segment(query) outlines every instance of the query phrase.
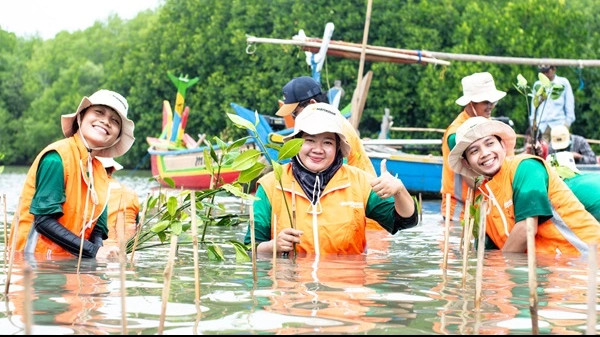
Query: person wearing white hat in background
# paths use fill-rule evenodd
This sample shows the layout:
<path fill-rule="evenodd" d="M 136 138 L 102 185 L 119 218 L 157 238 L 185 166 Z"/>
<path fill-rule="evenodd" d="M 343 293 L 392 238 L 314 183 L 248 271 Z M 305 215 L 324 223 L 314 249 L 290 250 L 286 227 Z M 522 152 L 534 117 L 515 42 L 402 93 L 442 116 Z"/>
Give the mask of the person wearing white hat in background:
<path fill-rule="evenodd" d="M 107 210 L 108 238 L 106 241 L 107 244 L 118 244 L 118 226 L 123 226 L 125 237 L 123 238 L 127 241 L 134 236 L 138 227 L 140 205 L 138 196 L 136 192 L 115 179 L 113 173 L 122 169 L 124 167 L 112 158 L 100 157 L 96 157 L 103 165 L 106 170 L 110 182 L 109 189 L 109 201 L 107 205 Z"/>
<path fill-rule="evenodd" d="M 600 225 L 551 167 L 540 157 L 527 154 L 507 156 L 515 147 L 516 135 L 513 129 L 504 123 L 481 117 L 469 118 L 457 131 L 456 144 L 449 156 L 449 164 L 454 171 L 465 176 L 474 177 L 481 176 L 488 181 L 480 187 L 483 198 L 487 199 L 486 220 L 486 233 L 496 246 L 504 252 L 525 253 L 527 248 L 527 235 L 526 218 L 533 218 L 534 225 L 536 253 L 558 255 L 588 255 L 588 243 L 600 243 Z"/>
<path fill-rule="evenodd" d="M 570 133 L 568 128 L 563 125 L 559 125 L 552 128 L 550 145 L 548 151 L 549 154 L 565 151 L 571 152 L 576 164 L 597 164 L 597 157 L 590 145 L 584 137 Z"/>
<path fill-rule="evenodd" d="M 466 178 L 454 173 L 451 169 L 448 162 L 448 156 L 455 144 L 456 130 L 469 118 L 478 116 L 490 118 L 493 110 L 499 100 L 506 96 L 506 92 L 497 90 L 493 77 L 489 72 L 482 72 L 472 74 L 463 78 L 461 82 L 463 90 L 463 95 L 456 100 L 456 104 L 464 107 L 463 110 L 446 129 L 442 139 L 442 150 L 443 160 L 441 190 L 441 213 L 444 220 L 446 216 L 447 203 L 450 202 L 450 220 L 460 211 L 460 220 L 464 215 L 464 209 L 463 205 L 467 198 L 468 188 L 474 185 Z M 447 193 L 450 193 L 450 200 L 447 199 Z"/>
<path fill-rule="evenodd" d="M 257 200 L 253 202 L 255 235 L 258 252 L 272 252 L 274 247 L 278 253 L 288 253 L 296 247 L 298 253 L 315 254 L 361 254 L 366 252 L 366 218 L 374 219 L 392 235 L 400 230 L 416 226 L 419 220 L 415 202 L 400 180 L 394 177 L 382 167 L 382 176 L 375 177 L 355 167 L 344 164 L 343 160 L 351 151 L 338 118 L 339 111 L 327 103 L 316 103 L 305 107 L 303 112 L 295 120 L 294 132 L 284 138 L 285 142 L 298 138 L 304 139 L 300 152 L 282 167 L 280 182 L 273 171 L 259 179 L 256 194 Z M 292 204 L 295 199 L 295 229 L 287 206 Z M 250 226 L 243 242 L 250 245 L 251 239 Z M 273 232 L 272 223 L 276 221 L 277 233 Z"/>
<path fill-rule="evenodd" d="M 123 96 L 113 91 L 102 89 L 82 99 L 75 113 L 61 115 L 61 126 L 65 138 L 49 145 L 39 153 L 27 174 L 18 209 L 13 221 L 9 247 L 15 242 L 15 251 L 40 257 L 49 258 L 56 256 L 80 256 L 87 258 L 118 258 L 118 249 L 114 246 L 103 246 L 103 242 L 108 236 L 106 205 L 108 201 L 109 180 L 105 169 L 96 156 L 117 157 L 126 153 L 131 147 L 134 141 L 134 122 L 127 117 L 129 107 L 127 101 Z"/>
<path fill-rule="evenodd" d="M 534 105 L 534 100 L 531 100 L 530 114 L 529 119 L 530 126 L 533 126 L 533 119 L 535 114 L 537 122 L 538 131 L 546 142 L 550 142 L 550 137 L 551 129 L 561 125 L 570 128 L 572 124 L 576 119 L 574 97 L 571 85 L 567 78 L 556 75 L 556 66 L 544 64 L 538 66 L 538 72 L 544 74 L 552 83 L 561 85 L 565 88 L 557 99 L 553 99 L 549 97 L 539 105 L 537 112 Z M 538 80 L 532 85 L 532 93 L 535 95 L 542 83 Z"/>

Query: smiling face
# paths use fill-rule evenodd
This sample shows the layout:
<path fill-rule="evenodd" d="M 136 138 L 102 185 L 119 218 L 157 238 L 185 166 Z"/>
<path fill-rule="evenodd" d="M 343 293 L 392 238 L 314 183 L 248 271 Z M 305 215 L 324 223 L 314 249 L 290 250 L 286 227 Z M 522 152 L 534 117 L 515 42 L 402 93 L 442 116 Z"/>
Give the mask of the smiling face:
<path fill-rule="evenodd" d="M 496 136 L 493 135 L 481 138 L 471 144 L 465 151 L 462 158 L 463 164 L 471 168 L 474 172 L 487 177 L 492 177 L 499 171 L 506 156 L 505 144 L 499 140 Z"/>
<path fill-rule="evenodd" d="M 81 124 L 80 128 L 83 136 L 86 140 L 91 148 L 100 148 L 110 146 L 116 141 L 120 134 L 122 121 L 120 115 L 110 107 L 99 105 L 92 105 L 84 112 L 81 118 Z"/>
<path fill-rule="evenodd" d="M 298 155 L 300 160 L 306 168 L 313 172 L 321 172 L 330 166 L 334 161 L 337 149 L 337 138 L 335 133 L 327 132 L 322 134 L 312 135 L 305 133 L 302 136 L 304 142 Z"/>
<path fill-rule="evenodd" d="M 472 102 L 469 104 L 471 108 L 468 112 L 471 117 L 478 116 L 484 117 L 486 118 L 490 118 L 491 116 L 492 111 L 496 105 L 497 102 L 481 101 L 483 102 Z"/>

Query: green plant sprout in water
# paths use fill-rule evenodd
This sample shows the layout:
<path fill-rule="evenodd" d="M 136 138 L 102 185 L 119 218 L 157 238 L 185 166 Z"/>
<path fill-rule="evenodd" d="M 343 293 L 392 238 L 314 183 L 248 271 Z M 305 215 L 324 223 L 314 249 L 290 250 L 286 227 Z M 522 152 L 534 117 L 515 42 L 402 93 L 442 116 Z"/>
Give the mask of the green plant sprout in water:
<path fill-rule="evenodd" d="M 539 137 L 539 121 L 543 115 L 544 110 L 548 97 L 552 99 L 558 99 L 564 90 L 564 86 L 550 81 L 547 76 L 542 73 L 538 73 L 539 82 L 531 91 L 526 79 L 520 74 L 517 75 L 517 83 L 513 85 L 519 93 L 525 97 L 528 119 L 531 115 L 529 97 L 532 97 L 533 107 L 534 109 L 529 140 L 533 149 L 536 149 L 536 143 Z"/>
<path fill-rule="evenodd" d="M 195 216 L 196 224 L 203 227 L 200 243 L 206 245 L 209 260 L 221 261 L 226 259 L 220 245 L 214 242 L 206 242 L 205 236 L 208 226 L 233 226 L 249 221 L 246 214 L 226 214 L 224 205 L 220 204 L 215 201 L 216 196 L 221 195 L 235 196 L 245 200 L 254 201 L 255 197 L 243 190 L 244 184 L 248 185 L 259 176 L 267 165 L 258 160 L 264 155 L 272 166 L 278 180 L 281 184 L 282 167 L 278 161 L 289 159 L 298 153 L 303 143 L 303 139 L 293 139 L 281 145 L 267 145 L 279 151 L 277 161 L 273 160 L 267 154 L 255 149 L 240 151 L 240 147 L 244 145 L 250 137 L 248 136 L 229 143 L 223 141 L 217 137 L 213 137 L 222 153 L 218 156 L 212 144 L 208 141 L 208 145 L 203 154 L 205 165 L 217 187 L 195 192 L 196 208 L 196 214 L 191 214 L 191 191 L 184 190 L 178 196 L 168 196 L 160 190 L 157 196 L 149 196 L 145 202 L 144 222 L 140 227 L 138 234 L 127 242 L 126 247 L 127 253 L 131 253 L 136 245 L 135 251 L 169 244 L 172 235 L 178 236 L 178 245 L 188 245 L 193 243 L 191 235 L 188 231 L 192 225 L 192 216 Z M 255 113 L 255 125 L 237 115 L 227 113 L 229 118 L 237 127 L 247 129 L 255 135 L 255 139 L 264 148 L 265 144 L 260 143 L 256 127 L 258 123 L 258 113 Z M 237 262 L 245 262 L 250 260 L 248 253 L 249 247 L 239 241 L 229 240 L 234 249 Z M 233 169 L 241 171 L 239 177 L 232 184 L 222 184 L 221 168 L 226 165 L 230 165 Z M 171 188 L 175 188 L 174 180 L 168 178 L 163 179 Z M 291 212 L 286 202 L 289 216 L 291 220 Z"/>

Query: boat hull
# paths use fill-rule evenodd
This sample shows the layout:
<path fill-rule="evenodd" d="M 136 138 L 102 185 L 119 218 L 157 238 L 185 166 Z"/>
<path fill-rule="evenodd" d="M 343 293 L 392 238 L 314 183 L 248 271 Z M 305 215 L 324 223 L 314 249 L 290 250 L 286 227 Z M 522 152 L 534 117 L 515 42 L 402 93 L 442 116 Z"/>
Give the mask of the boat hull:
<path fill-rule="evenodd" d="M 381 175 L 381 161 L 387 158 L 386 165 L 387 171 L 401 179 L 407 190 L 413 194 L 422 193 L 422 194 L 439 195 L 441 188 L 441 180 L 443 160 L 441 156 L 419 155 L 402 154 L 380 153 L 368 153 L 369 157 L 375 169 L 377 175 Z"/>

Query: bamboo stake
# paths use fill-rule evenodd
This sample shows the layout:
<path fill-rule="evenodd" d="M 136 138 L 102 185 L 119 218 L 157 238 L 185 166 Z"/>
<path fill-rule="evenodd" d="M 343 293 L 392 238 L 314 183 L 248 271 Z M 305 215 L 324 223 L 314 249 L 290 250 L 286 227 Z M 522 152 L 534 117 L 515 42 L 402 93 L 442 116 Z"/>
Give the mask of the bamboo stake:
<path fill-rule="evenodd" d="M 7 274 L 4 294 L 6 295 L 9 293 L 9 289 L 11 281 L 12 270 L 14 261 L 14 257 L 16 248 L 16 244 L 18 232 L 19 223 L 20 219 L 19 220 L 21 198 L 19 198 L 19 202 L 17 206 L 11 227 L 10 234 L 12 238 L 12 242 L 9 260 L 9 266 Z"/>
<path fill-rule="evenodd" d="M 257 248 L 255 236 L 255 232 L 254 219 L 253 220 L 254 214 L 253 207 L 253 203 L 251 203 L 250 206 L 250 220 L 249 218 L 250 224 L 251 244 L 252 264 L 253 278 L 255 285 L 257 281 L 257 262 L 256 260 Z"/>
<path fill-rule="evenodd" d="M 470 209 L 472 203 L 473 195 L 473 191 L 469 186 L 467 193 L 467 200 L 465 201 L 464 210 L 464 224 L 462 227 L 462 232 L 460 246 L 461 248 L 464 247 L 464 243 L 466 240 L 470 240 L 470 233 L 466 228 L 469 223 L 471 218 Z"/>
<path fill-rule="evenodd" d="M 470 245 L 470 233 L 472 232 L 473 222 L 474 224 L 474 219 L 470 217 L 468 223 L 465 223 L 466 231 L 465 229 L 466 235 L 464 236 L 469 237 L 469 239 L 465 240 L 463 247 L 462 281 L 462 288 L 464 289 L 466 286 L 466 279 L 468 271 L 468 258 Z"/>
<path fill-rule="evenodd" d="M 33 273 L 32 268 L 28 265 L 26 265 L 23 272 L 24 280 L 24 298 L 23 302 L 24 310 L 24 322 L 25 328 L 24 335 L 31 335 L 31 331 L 33 322 L 33 307 L 32 298 L 33 290 L 32 283 Z"/>
<path fill-rule="evenodd" d="M 532 335 L 539 335 L 538 316 L 538 310 L 537 285 L 537 276 L 536 267 L 537 269 L 536 256 L 534 226 L 534 220 L 531 216 L 526 219 L 527 229 L 527 249 L 529 277 L 529 288 L 530 296 L 529 300 L 530 304 L 530 311 L 532 323 Z"/>
<path fill-rule="evenodd" d="M 446 274 L 447 265 L 449 250 L 449 242 L 450 220 L 450 202 L 447 202 L 446 205 L 445 231 L 444 236 L 444 253 L 442 267 L 444 271 L 444 277 Z M 448 193 L 446 195 L 446 200 L 450 200 L 452 194 Z"/>
<path fill-rule="evenodd" d="M 419 193 L 419 222 L 422 223 L 423 216 L 422 209 L 422 193 Z"/>
<path fill-rule="evenodd" d="M 482 280 L 483 268 L 483 262 L 485 250 L 485 243 L 486 221 L 485 209 L 487 208 L 487 201 L 483 200 L 480 206 L 479 233 L 478 234 L 477 259 L 476 279 L 475 296 L 475 309 L 479 312 L 481 305 Z"/>
<path fill-rule="evenodd" d="M 136 233 L 130 259 L 130 262 L 133 267 L 135 253 L 137 246 L 139 238 L 145 219 L 147 209 L 147 205 L 150 197 L 150 193 L 147 193 L 145 201 L 142 208 L 142 215 L 136 229 Z"/>
<path fill-rule="evenodd" d="M 200 305 L 201 302 L 200 297 L 200 286 L 199 263 L 198 251 L 199 247 L 197 229 L 196 201 L 195 191 L 191 191 L 190 197 L 191 209 L 191 228 L 193 248 L 194 273 L 195 279 L 195 299 L 194 301 L 197 312 L 197 316 L 194 325 L 194 334 L 197 334 L 198 327 L 202 312 Z"/>
<path fill-rule="evenodd" d="M 121 335 L 128 335 L 127 328 L 127 318 L 126 301 L 127 297 L 126 284 L 126 266 L 127 262 L 126 251 L 125 226 L 126 220 L 127 218 L 125 213 L 126 207 L 126 202 L 124 202 L 120 211 L 123 217 L 123 221 L 119 221 L 117 216 L 117 234 L 119 245 L 119 253 L 120 275 L 121 306 Z"/>
<path fill-rule="evenodd" d="M 277 243 L 276 245 L 277 239 L 277 215 L 275 214 L 274 213 L 273 230 L 275 234 L 275 238 L 272 251 L 273 267 L 273 281 L 277 280 L 276 279 L 277 267 Z"/>
<path fill-rule="evenodd" d="M 161 335 L 163 334 L 166 311 L 169 296 L 171 280 L 172 279 L 174 259 L 175 259 L 175 254 L 177 247 L 178 236 L 171 233 L 170 248 L 167 264 L 165 268 L 164 275 L 164 285 L 162 294 L 161 313 L 158 330 L 158 334 Z"/>
<path fill-rule="evenodd" d="M 351 108 L 352 114 L 351 112 L 350 122 L 355 129 L 357 129 L 359 124 L 360 119 L 362 112 L 359 107 L 361 99 L 361 95 L 360 91 L 362 78 L 363 77 L 366 49 L 368 38 L 369 29 L 371 14 L 372 0 L 368 0 L 367 5 L 367 9 L 365 21 L 361 51 L 358 74 L 357 79 L 357 84 L 352 99 Z"/>
<path fill-rule="evenodd" d="M 8 264 L 7 263 L 8 250 L 7 235 L 7 208 L 6 203 L 7 205 L 7 199 L 6 194 L 3 194 L 3 198 L 2 196 L 3 202 L 4 222 L 4 265 Z"/>
<path fill-rule="evenodd" d="M 597 256 L 598 252 L 596 243 L 589 243 L 588 270 L 588 276 L 587 299 L 587 316 L 586 335 L 596 335 L 597 333 L 596 329 L 597 319 L 596 300 L 597 302 L 597 273 L 598 269 L 597 260 Z"/>

